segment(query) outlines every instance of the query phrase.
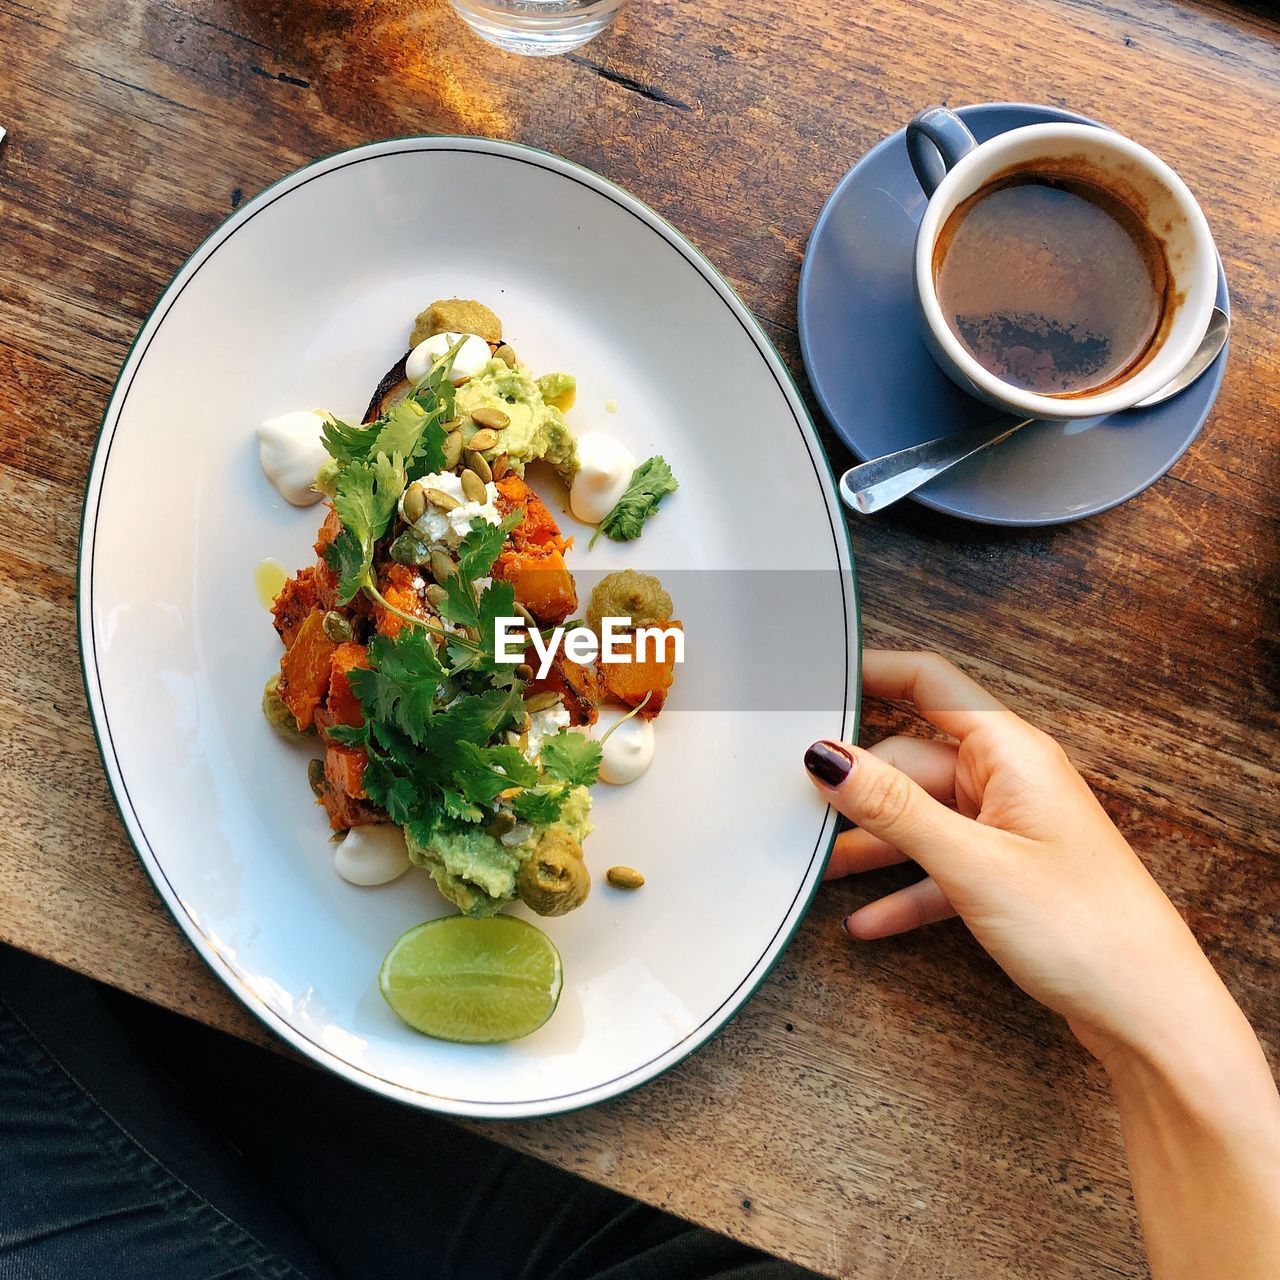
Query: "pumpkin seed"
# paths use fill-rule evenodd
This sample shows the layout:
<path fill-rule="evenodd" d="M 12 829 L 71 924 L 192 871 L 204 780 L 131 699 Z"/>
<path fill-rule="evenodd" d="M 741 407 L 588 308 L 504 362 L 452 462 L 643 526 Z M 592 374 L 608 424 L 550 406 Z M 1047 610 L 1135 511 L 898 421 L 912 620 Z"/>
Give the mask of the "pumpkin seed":
<path fill-rule="evenodd" d="M 447 421 L 443 425 L 443 429 L 448 435 L 459 431 L 463 421 L 462 417 L 456 417 Z"/>
<path fill-rule="evenodd" d="M 444 511 L 453 511 L 462 505 L 457 499 L 437 488 L 431 487 L 425 490 L 426 498 L 434 505 Z"/>
<path fill-rule="evenodd" d="M 445 588 L 437 583 L 432 583 L 427 586 L 424 593 L 426 600 L 434 607 L 438 609 L 443 602 L 447 597 L 447 592 Z"/>
<path fill-rule="evenodd" d="M 432 573 L 438 583 L 443 583 L 456 573 L 457 566 L 453 559 L 446 553 L 438 549 L 431 552 L 430 563 Z"/>
<path fill-rule="evenodd" d="M 461 472 L 461 487 L 464 495 L 469 501 L 480 504 L 486 503 L 488 498 L 485 483 L 475 471 L 468 469 Z"/>
<path fill-rule="evenodd" d="M 516 817 L 508 810 L 498 810 L 484 829 L 486 833 L 495 839 L 499 839 L 513 829 L 516 824 Z"/>
<path fill-rule="evenodd" d="M 335 643 L 343 643 L 351 641 L 353 637 L 353 630 L 348 619 L 338 612 L 334 611 L 327 611 L 322 621 L 322 629 L 327 638 Z"/>
<path fill-rule="evenodd" d="M 482 406 L 470 412 L 472 420 L 482 427 L 491 428 L 496 431 L 500 431 L 510 425 L 510 418 L 504 411 L 492 406 Z"/>
<path fill-rule="evenodd" d="M 491 470 L 494 481 L 504 478 L 507 473 L 510 465 L 508 456 L 505 452 L 500 454 L 494 459 Z"/>
<path fill-rule="evenodd" d="M 499 436 L 496 430 L 486 427 L 482 427 L 473 434 L 469 443 L 471 449 L 478 452 L 493 448 L 498 444 Z"/>
<path fill-rule="evenodd" d="M 509 832 L 500 838 L 501 843 L 506 847 L 515 847 L 524 843 L 534 835 L 534 827 L 527 822 L 521 821 Z"/>
<path fill-rule="evenodd" d="M 325 794 L 328 785 L 325 775 L 325 769 L 323 760 L 313 758 L 308 763 L 307 772 L 308 782 L 311 789 L 318 799 Z"/>
<path fill-rule="evenodd" d="M 519 663 L 515 668 L 514 673 L 517 678 L 523 681 L 528 681 L 533 679 L 534 673 L 533 667 L 526 663 Z"/>
<path fill-rule="evenodd" d="M 463 451 L 463 440 L 459 430 L 446 435 L 443 444 L 443 451 L 444 459 L 443 470 L 449 471 L 456 467 Z"/>
<path fill-rule="evenodd" d="M 508 343 L 503 342 L 496 349 L 495 355 L 505 363 L 510 368 L 514 368 L 518 365 L 518 360 L 514 350 Z"/>
<path fill-rule="evenodd" d="M 561 701 L 561 694 L 555 690 L 544 690 L 533 695 L 525 700 L 525 708 L 527 712 L 532 713 L 549 709 Z"/>
<path fill-rule="evenodd" d="M 426 498 L 424 487 L 415 480 L 405 491 L 402 503 L 404 517 L 412 524 L 417 522 L 425 512 Z"/>
<path fill-rule="evenodd" d="M 495 478 L 489 463 L 480 452 L 474 449 L 468 449 L 465 453 L 465 461 L 467 466 L 486 484 Z"/>
<path fill-rule="evenodd" d="M 615 866 L 608 869 L 606 873 L 606 878 L 611 885 L 619 889 L 630 890 L 638 889 L 644 885 L 645 879 L 644 875 L 635 869 L 624 866 Z"/>
<path fill-rule="evenodd" d="M 538 627 L 538 623 L 528 609 L 518 602 L 515 606 L 517 612 L 522 619 L 527 624 L 532 627 Z"/>
<path fill-rule="evenodd" d="M 409 566 L 421 565 L 429 559 L 431 549 L 417 534 L 414 530 L 408 529 L 392 542 L 389 551 L 390 558 L 397 563 Z"/>

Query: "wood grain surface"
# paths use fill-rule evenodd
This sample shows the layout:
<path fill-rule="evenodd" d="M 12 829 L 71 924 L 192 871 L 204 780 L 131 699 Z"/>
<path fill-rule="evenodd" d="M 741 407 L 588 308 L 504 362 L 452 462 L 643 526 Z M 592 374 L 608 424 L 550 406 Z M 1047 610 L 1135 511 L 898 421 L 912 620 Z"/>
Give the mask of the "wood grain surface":
<path fill-rule="evenodd" d="M 911 506 L 854 527 L 868 638 L 879 645 L 937 647 L 1060 737 L 1189 920 L 1276 1059 L 1280 1052 L 1280 938 L 1276 926 L 1278 500 L 1280 376 L 1280 27 L 1260 11 L 1140 0 L 838 0 L 637 0 L 612 32 L 569 58 L 526 63 L 479 44 L 436 0 L 213 0 L 199 5 L 158 0 L 0 1 L 0 293 L 0 764 L 0 937 L 245 1037 L 265 1035 L 212 979 L 167 917 L 128 847 L 102 776 L 83 700 L 74 631 L 76 550 L 82 485 L 102 410 L 132 335 L 182 259 L 243 199 L 299 164 L 338 148 L 401 132 L 463 132 L 511 138 L 559 152 L 622 183 L 688 233 L 740 290 L 799 374 L 793 299 L 806 238 L 825 195 L 856 157 L 924 105 L 1005 99 L 1059 103 L 1110 123 L 1161 152 L 1199 195 L 1218 240 L 1236 307 L 1231 364 L 1211 423 L 1166 479 L 1119 509 L 1076 526 L 1031 533 L 965 527 Z M 853 951 L 835 927 L 840 915 L 905 878 L 897 871 L 826 887 L 775 974 L 716 1042 L 656 1083 L 612 1104 L 557 1119 L 486 1127 L 496 1139 L 829 1273 L 860 1277 L 1073 1280 L 1146 1275 L 1114 1117 L 1103 1083 L 1060 1022 L 1023 999 L 956 925 Z M 896 730 L 900 713 L 870 705 L 864 740 Z M 837 468 L 849 458 L 827 434 Z"/>

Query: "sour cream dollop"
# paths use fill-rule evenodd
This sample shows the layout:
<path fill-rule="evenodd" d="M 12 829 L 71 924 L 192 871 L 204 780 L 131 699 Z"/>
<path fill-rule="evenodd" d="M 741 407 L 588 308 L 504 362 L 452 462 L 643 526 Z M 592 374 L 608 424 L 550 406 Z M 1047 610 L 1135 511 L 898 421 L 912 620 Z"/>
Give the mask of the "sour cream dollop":
<path fill-rule="evenodd" d="M 496 485 L 490 481 L 485 487 L 486 499 L 483 504 L 469 499 L 463 493 L 460 476 L 451 472 L 428 474 L 420 479 L 422 487 L 437 489 L 455 499 L 459 505 L 446 512 L 428 501 L 422 516 L 412 526 L 419 536 L 430 545 L 441 545 L 456 548 L 475 523 L 480 521 L 496 526 L 502 518 L 495 504 L 498 494 Z M 402 496 L 400 504 L 402 518 L 404 513 Z"/>
<path fill-rule="evenodd" d="M 260 463 L 265 474 L 284 499 L 295 506 L 309 506 L 319 501 L 323 495 L 313 487 L 319 467 L 329 459 L 320 436 L 325 417 L 317 411 L 296 411 L 265 421 L 258 428 Z"/>
<path fill-rule="evenodd" d="M 577 437 L 579 468 L 572 481 L 570 493 L 570 505 L 574 516 L 585 523 L 596 524 L 603 520 L 617 503 L 630 481 L 636 466 L 635 456 L 610 435 L 598 432 L 587 432 Z"/>
<path fill-rule="evenodd" d="M 456 383 L 464 379 L 474 377 L 483 370 L 491 357 L 489 344 L 477 335 L 447 332 L 431 336 L 413 348 L 406 361 L 406 376 L 409 381 L 415 382 L 427 374 L 434 363 L 448 352 L 459 340 L 463 340 L 463 344 L 454 357 L 450 379 Z"/>
<path fill-rule="evenodd" d="M 335 845 L 334 866 L 338 874 L 349 883 L 362 886 L 373 886 L 391 882 L 406 872 L 411 864 L 401 828 L 393 824 L 385 823 L 352 827 L 344 839 Z"/>
<path fill-rule="evenodd" d="M 653 721 L 637 715 L 618 725 L 603 744 L 600 777 L 602 781 L 616 785 L 623 785 L 633 782 L 646 772 L 653 760 L 655 749 L 655 734 Z M 605 709 L 592 729 L 592 736 L 599 740 L 621 719 L 625 712 L 615 709 Z"/>

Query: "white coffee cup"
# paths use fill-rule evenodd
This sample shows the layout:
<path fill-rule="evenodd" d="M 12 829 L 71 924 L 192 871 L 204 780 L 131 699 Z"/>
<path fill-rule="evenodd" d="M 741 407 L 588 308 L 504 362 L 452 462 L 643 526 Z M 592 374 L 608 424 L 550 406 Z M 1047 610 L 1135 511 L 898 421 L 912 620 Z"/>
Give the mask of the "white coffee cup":
<path fill-rule="evenodd" d="M 1149 150 L 1109 129 L 1076 123 L 1047 123 L 1015 128 L 979 144 L 955 113 L 936 106 L 919 114 L 907 127 L 907 147 L 915 173 L 929 199 L 915 243 L 915 285 L 926 343 L 939 366 L 963 389 L 1001 410 L 1023 417 L 1065 420 L 1103 415 L 1130 408 L 1168 383 L 1194 354 L 1209 325 L 1217 291 L 1217 255 L 1208 224 L 1194 197 L 1176 173 Z M 1091 394 L 1045 395 L 1011 385 L 986 369 L 963 345 L 950 326 L 936 295 L 934 249 L 949 217 L 962 202 L 1010 170 L 1036 171 L 1042 163 L 1047 173 L 1081 172 L 1105 187 L 1142 218 L 1151 234 L 1163 245 L 1171 283 L 1165 319 L 1145 357 L 1128 376 Z"/>

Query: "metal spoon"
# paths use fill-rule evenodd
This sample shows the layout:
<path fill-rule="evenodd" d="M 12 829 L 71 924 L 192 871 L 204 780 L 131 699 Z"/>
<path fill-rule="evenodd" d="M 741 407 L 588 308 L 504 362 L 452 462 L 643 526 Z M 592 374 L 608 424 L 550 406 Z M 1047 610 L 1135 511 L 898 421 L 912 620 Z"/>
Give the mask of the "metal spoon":
<path fill-rule="evenodd" d="M 924 442 L 861 464 L 844 472 L 839 487 L 844 503 L 859 514 L 869 514 L 887 507 L 976 453 L 1005 440 L 1037 419 L 1012 421 L 1003 418 L 978 429 L 970 429 Z M 1157 405 L 1187 388 L 1211 366 L 1227 342 L 1231 322 L 1225 312 L 1215 306 L 1209 326 L 1200 346 L 1176 377 L 1133 407 L 1142 408 Z"/>

